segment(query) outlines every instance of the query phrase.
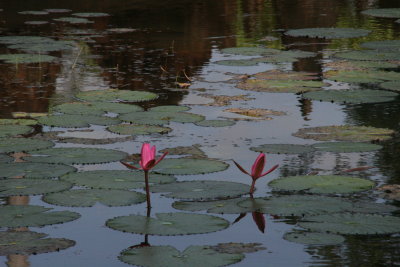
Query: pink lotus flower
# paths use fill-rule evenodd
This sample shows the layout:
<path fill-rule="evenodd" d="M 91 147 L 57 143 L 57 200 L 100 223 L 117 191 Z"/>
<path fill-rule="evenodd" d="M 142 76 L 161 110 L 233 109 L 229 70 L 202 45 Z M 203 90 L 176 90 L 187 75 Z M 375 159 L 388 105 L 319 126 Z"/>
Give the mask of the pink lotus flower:
<path fill-rule="evenodd" d="M 274 166 L 270 169 L 264 173 L 262 173 L 265 166 L 266 161 L 266 157 L 264 153 L 260 153 L 260 154 L 257 158 L 253 164 L 250 175 L 242 166 L 240 166 L 237 162 L 233 161 L 238 168 L 244 173 L 252 177 L 252 184 L 250 190 L 250 194 L 253 194 L 255 189 L 255 184 L 256 180 L 268 174 L 273 171 L 279 166 L 278 164 Z"/>
<path fill-rule="evenodd" d="M 165 152 L 157 161 L 156 158 L 156 146 L 151 147 L 149 143 L 145 143 L 142 145 L 141 152 L 141 159 L 139 162 L 140 167 L 136 167 L 132 165 L 125 162 L 121 162 L 122 164 L 131 169 L 142 170 L 146 172 L 147 171 L 148 171 L 158 164 L 168 153 L 169 152 Z"/>

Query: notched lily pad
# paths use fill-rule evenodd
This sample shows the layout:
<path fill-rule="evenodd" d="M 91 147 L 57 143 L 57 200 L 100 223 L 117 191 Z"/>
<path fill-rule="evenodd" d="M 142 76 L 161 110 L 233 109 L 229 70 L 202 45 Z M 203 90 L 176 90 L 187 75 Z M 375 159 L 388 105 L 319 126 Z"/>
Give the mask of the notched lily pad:
<path fill-rule="evenodd" d="M 186 106 L 179 106 L 171 105 L 167 105 L 165 106 L 157 106 L 149 109 L 149 111 L 158 112 L 182 112 L 190 110 L 190 108 Z"/>
<path fill-rule="evenodd" d="M 354 50 L 356 51 L 341 52 L 334 54 L 334 57 L 350 60 L 381 61 L 383 61 L 400 60 L 400 54 L 396 52 L 389 51 L 369 50 Z"/>
<path fill-rule="evenodd" d="M 238 83 L 237 87 L 241 89 L 246 90 L 261 92 L 284 93 L 298 93 L 302 92 L 320 90 L 322 87 L 328 85 L 320 81 L 315 81 L 293 80 L 274 80 L 252 79 L 247 79 L 246 81 Z"/>
<path fill-rule="evenodd" d="M 316 150 L 330 152 L 341 153 L 362 152 L 366 152 L 378 150 L 382 148 L 382 146 L 376 144 L 360 142 L 326 142 L 322 143 L 318 143 L 312 145 Z"/>
<path fill-rule="evenodd" d="M 224 127 L 236 125 L 234 121 L 224 120 L 205 120 L 203 121 L 198 122 L 194 123 L 198 126 L 207 127 Z"/>
<path fill-rule="evenodd" d="M 79 128 L 88 127 L 92 124 L 97 125 L 104 125 L 104 126 L 117 124 L 122 122 L 116 118 L 102 116 L 82 115 L 73 115 L 65 114 L 63 115 L 51 115 L 39 118 L 38 121 L 41 124 L 53 127 L 75 128 Z"/>
<path fill-rule="evenodd" d="M 222 53 L 238 55 L 251 56 L 269 55 L 273 54 L 277 54 L 281 52 L 280 50 L 268 48 L 260 47 L 230 47 L 232 48 L 227 48 L 221 49 Z"/>
<path fill-rule="evenodd" d="M 62 164 L 35 163 L 23 162 L 19 162 L 17 163 L 12 163 L 4 164 L 0 163 L 0 168 L 1 170 L 0 177 L 5 178 L 19 177 L 30 178 L 49 178 L 58 177 L 68 173 L 75 172 L 76 170 L 74 167 Z"/>
<path fill-rule="evenodd" d="M 142 91 L 132 91 L 126 90 L 110 89 L 105 90 L 98 90 L 81 92 L 77 94 L 78 98 L 83 100 L 97 102 L 139 102 L 153 100 L 159 97 L 158 95 L 150 92 Z"/>
<path fill-rule="evenodd" d="M 259 243 L 240 243 L 231 242 L 227 243 L 220 243 L 214 246 L 210 247 L 218 252 L 225 253 L 249 253 L 256 252 L 262 250 L 266 250 L 266 248 L 261 246 L 263 244 Z"/>
<path fill-rule="evenodd" d="M 255 61 L 251 59 L 244 59 L 240 60 L 222 60 L 214 62 L 216 64 L 226 66 L 254 66 L 260 63 L 260 62 Z"/>
<path fill-rule="evenodd" d="M 266 144 L 256 147 L 251 147 L 250 150 L 258 152 L 273 154 L 298 154 L 309 153 L 315 151 L 314 147 L 313 147 L 309 145 L 287 144 Z"/>
<path fill-rule="evenodd" d="M 303 97 L 308 99 L 315 100 L 330 102 L 336 102 L 352 104 L 371 103 L 388 102 L 393 101 L 397 98 L 398 94 L 393 92 L 387 92 L 380 90 L 376 90 L 364 89 L 362 90 L 358 89 L 353 90 L 327 90 L 311 92 L 307 92 L 303 94 Z"/>
<path fill-rule="evenodd" d="M 50 141 L 45 140 L 41 140 L 33 138 L 14 138 L 10 137 L 12 138 L 0 138 L 0 153 L 20 152 L 24 152 L 37 150 L 49 148 L 54 146 L 54 143 Z"/>
<path fill-rule="evenodd" d="M 297 29 L 286 31 L 285 34 L 290 36 L 297 37 L 323 38 L 327 39 L 350 38 L 355 38 L 360 37 L 367 36 L 371 31 L 363 29 L 349 28 L 304 28 L 302 29 Z"/>
<path fill-rule="evenodd" d="M 57 192 L 67 190 L 72 187 L 72 184 L 64 181 L 51 180 L 45 179 L 5 179 L 0 181 L 0 197 L 17 196 L 22 196 L 35 195 L 49 193 Z"/>
<path fill-rule="evenodd" d="M 337 70 L 331 70 L 324 73 L 324 78 L 328 79 L 341 82 L 354 83 L 377 83 L 387 81 L 396 81 L 400 80 L 400 73 L 393 71 L 388 71 L 368 69 L 369 70 Z M 361 91 L 368 91 L 366 90 L 358 90 Z M 341 89 L 336 91 L 342 91 Z"/>
<path fill-rule="evenodd" d="M 269 120 L 272 118 L 268 116 L 282 116 L 287 114 L 285 112 L 272 110 L 266 109 L 259 109 L 261 108 L 255 109 L 233 108 L 229 108 L 224 110 L 225 112 L 229 112 L 234 113 L 245 116 L 250 117 L 257 119 L 262 119 Z"/>
<path fill-rule="evenodd" d="M 118 124 L 120 125 L 115 125 L 108 127 L 107 128 L 108 131 L 118 134 L 127 135 L 146 135 L 156 133 L 163 134 L 172 131 L 172 129 L 167 127 L 163 127 L 154 125 L 142 125 L 122 124 Z"/>
<path fill-rule="evenodd" d="M 317 73 L 305 72 L 291 71 L 273 70 L 269 70 L 269 71 L 258 73 L 252 76 L 256 78 L 256 79 L 275 80 L 317 80 L 318 78 Z"/>
<path fill-rule="evenodd" d="M 378 8 L 374 9 L 368 9 L 361 12 L 362 14 L 376 17 L 391 18 L 400 18 L 400 8 Z"/>
<path fill-rule="evenodd" d="M 52 56 L 40 54 L 0 54 L 0 60 L 10 64 L 26 64 L 33 63 L 50 62 L 54 61 L 58 58 Z"/>
<path fill-rule="evenodd" d="M 237 214 L 250 212 L 254 211 L 250 208 L 247 208 L 238 206 L 237 204 L 245 200 L 244 198 L 236 198 L 234 199 L 230 199 L 214 201 L 177 201 L 172 204 L 172 207 L 179 210 L 188 211 L 200 211 L 205 210 L 209 213 L 224 214 Z"/>
<path fill-rule="evenodd" d="M 162 153 L 163 153 L 168 151 L 169 155 L 189 155 L 193 158 L 206 158 L 206 156 L 204 152 L 200 149 L 200 145 L 196 144 L 195 145 L 189 146 L 180 146 L 171 148 L 167 148 L 159 151 Z"/>
<path fill-rule="evenodd" d="M 31 133 L 33 130 L 33 128 L 29 126 L 23 125 L 11 125 L 7 124 L 5 125 L 0 125 L 0 138 L 2 138 L 20 135 Z"/>
<path fill-rule="evenodd" d="M 345 238 L 344 237 L 340 235 L 324 233 L 308 232 L 288 232 L 282 237 L 286 240 L 292 242 L 309 245 L 338 245 L 344 242 Z"/>
<path fill-rule="evenodd" d="M 208 159 L 201 159 L 183 158 L 179 158 L 169 159 L 171 158 L 162 160 L 155 168 L 154 171 L 163 174 L 181 175 L 202 174 L 215 172 L 222 171 L 228 168 L 229 165 L 224 162 L 216 160 Z"/>

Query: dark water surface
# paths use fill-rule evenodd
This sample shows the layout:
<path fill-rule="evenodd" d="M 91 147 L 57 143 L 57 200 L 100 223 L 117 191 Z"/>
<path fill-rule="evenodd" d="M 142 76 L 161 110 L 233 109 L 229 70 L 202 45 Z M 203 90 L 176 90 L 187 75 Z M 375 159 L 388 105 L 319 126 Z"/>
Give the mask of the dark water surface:
<path fill-rule="evenodd" d="M 261 108 L 284 111 L 287 115 L 260 122 L 239 121 L 231 128 L 198 127 L 191 124 L 172 124 L 173 131 L 167 135 L 138 137 L 133 141 L 100 146 L 134 153 L 138 152 L 142 142 L 152 142 L 159 149 L 200 144 L 208 157 L 225 160 L 232 166 L 225 172 L 194 176 L 177 176 L 181 180 L 224 180 L 249 183 L 249 179 L 237 170 L 230 160 L 234 159 L 250 167 L 257 154 L 248 147 L 269 143 L 285 143 L 298 144 L 313 143 L 292 136 L 300 127 L 348 124 L 389 128 L 398 132 L 400 119 L 400 101 L 380 104 L 344 105 L 304 100 L 296 94 L 260 93 L 236 89 L 234 84 L 224 83 L 232 74 L 252 74 L 274 68 L 270 63 L 252 67 L 227 67 L 212 63 L 227 57 L 220 52 L 221 48 L 259 44 L 285 50 L 299 49 L 319 53 L 315 56 L 284 65 L 285 69 L 315 72 L 322 76 L 324 58 L 334 51 L 357 48 L 362 41 L 400 39 L 400 24 L 393 19 L 376 18 L 359 14 L 362 10 L 378 7 L 400 7 L 400 0 L 207 0 L 199 1 L 177 0 L 157 1 L 153 0 L 97 1 L 1 0 L 0 5 L 0 35 L 36 35 L 77 41 L 73 51 L 54 52 L 50 54 L 61 58 L 57 63 L 43 63 L 39 65 L 11 64 L 0 63 L 0 118 L 12 118 L 12 112 L 45 113 L 54 105 L 70 101 L 77 92 L 106 88 L 152 91 L 160 95 L 159 99 L 141 104 L 145 108 L 161 105 L 190 105 L 194 113 L 205 115 L 209 120 L 228 116 L 223 107 L 205 106 L 212 101 L 201 93 L 230 96 L 244 94 L 255 99 L 245 102 L 233 101 L 230 107 Z M 171 245 L 181 250 L 191 245 L 212 245 L 223 242 L 259 242 L 267 249 L 249 254 L 237 266 L 352 266 L 357 267 L 400 266 L 400 241 L 398 236 L 347 236 L 344 244 L 336 246 L 306 246 L 285 241 L 281 236 L 295 227 L 291 218 L 277 218 L 267 215 L 266 233 L 261 233 L 249 216 L 225 230 L 211 234 L 167 237 L 149 236 L 151 245 Z M 0 257 L 0 265 L 13 267 L 32 266 L 129 266 L 116 258 L 123 249 L 143 241 L 143 236 L 114 231 L 104 226 L 105 221 L 113 217 L 131 214 L 145 214 L 145 204 L 111 208 L 99 204 L 91 208 L 68 208 L 53 206 L 42 202 L 40 196 L 11 198 L 2 203 L 30 204 L 46 206 L 61 210 L 72 210 L 83 214 L 79 220 L 63 224 L 29 229 L 48 234 L 52 237 L 61 237 L 76 240 L 76 246 L 59 252 L 28 256 L 14 255 Z M 302 156 L 268 155 L 268 166 L 280 164 L 278 171 L 259 181 L 257 196 L 264 196 L 270 193 L 267 182 L 280 176 L 303 175 L 316 170 L 326 174 L 363 165 L 376 167 L 363 175 L 381 184 L 400 184 L 400 143 L 397 137 L 383 144 L 383 149 L 373 153 L 330 154 Z M 371 34 L 364 38 L 331 40 L 288 37 L 282 34 L 284 30 L 309 27 L 352 27 L 372 30 Z M 94 24 L 72 25 L 51 21 L 64 14 L 36 15 L 19 15 L 20 11 L 49 9 L 64 8 L 77 12 L 105 12 L 112 16 L 93 19 Z M 175 211 L 171 206 L 173 200 L 153 194 L 153 213 Z M 100 165 L 78 166 L 80 170 L 111 169 L 125 169 L 118 162 Z M 92 138 L 111 135 L 99 127 L 94 127 Z M 177 88 L 176 82 L 188 82 L 185 74 L 194 81 L 188 89 Z M 131 28 L 136 30 L 128 33 L 115 33 L 108 31 L 114 28 Z M 29 25 L 24 22 L 38 20 L 51 22 L 43 25 Z M 0 54 L 14 52 L 0 44 Z M 68 132 L 64 135 L 82 137 L 82 133 Z M 237 215 L 224 215 L 231 223 Z M 374 193 L 371 198 L 383 201 Z M 80 146 L 71 144 L 60 144 L 57 146 Z M 48 126 L 36 131 L 49 131 Z"/>

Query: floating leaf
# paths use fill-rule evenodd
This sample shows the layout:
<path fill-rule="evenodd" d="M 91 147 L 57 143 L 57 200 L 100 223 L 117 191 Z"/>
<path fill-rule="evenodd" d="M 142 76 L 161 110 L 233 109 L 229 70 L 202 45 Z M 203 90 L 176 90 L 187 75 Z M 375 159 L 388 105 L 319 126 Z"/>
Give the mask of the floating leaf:
<path fill-rule="evenodd" d="M 319 143 L 312 145 L 316 150 L 331 152 L 339 153 L 362 152 L 366 152 L 378 150 L 382 148 L 382 146 L 376 144 L 359 142 L 325 142 L 323 143 Z"/>
<path fill-rule="evenodd" d="M 206 120 L 198 122 L 194 123 L 198 126 L 207 127 L 225 127 L 234 125 L 235 123 L 234 121 L 224 120 Z"/>
<path fill-rule="evenodd" d="M 118 125 L 114 125 L 106 128 L 110 131 L 117 134 L 128 135 L 145 135 L 150 134 L 157 133 L 161 134 L 169 132 L 173 130 L 171 128 L 152 125 L 138 125 L 124 124 L 120 124 Z"/>
<path fill-rule="evenodd" d="M 383 88 L 383 89 L 399 92 L 400 90 L 400 81 L 387 81 L 389 82 L 384 82 L 380 84 L 379 83 L 379 87 Z"/>
<path fill-rule="evenodd" d="M 29 53 L 46 53 L 50 52 L 66 50 L 70 50 L 74 48 L 74 43 L 69 41 L 50 41 L 52 42 L 44 43 L 44 42 L 33 44 L 27 43 L 23 43 L 19 44 L 9 45 L 8 48 L 13 49 L 20 50 Z"/>
<path fill-rule="evenodd" d="M 364 60 L 368 61 L 369 60 L 373 61 L 394 60 L 400 60 L 400 54 L 396 52 L 385 51 L 373 50 L 357 50 L 355 51 L 341 52 L 334 54 L 335 57 L 344 59 L 353 60 Z"/>
<path fill-rule="evenodd" d="M 63 115 L 51 115 L 44 117 L 40 117 L 37 121 L 41 124 L 53 127 L 77 128 L 88 127 L 92 124 L 97 125 L 111 125 L 120 123 L 121 121 L 116 118 L 102 116 L 80 115 L 72 115 L 67 114 Z"/>
<path fill-rule="evenodd" d="M 97 12 L 98 13 L 94 12 L 88 12 L 84 13 L 73 13 L 72 15 L 74 16 L 87 18 L 96 17 L 105 17 L 110 16 L 110 14 Z"/>
<path fill-rule="evenodd" d="M 37 123 L 37 121 L 32 119 L 0 119 L 0 125 L 24 125 L 29 126 L 38 124 Z"/>
<path fill-rule="evenodd" d="M 51 62 L 57 59 L 57 58 L 52 56 L 40 54 L 0 54 L 0 60 L 4 61 L 5 63 L 14 64 L 21 64 L 21 63 L 25 64 L 32 63 Z"/>
<path fill-rule="evenodd" d="M 222 171 L 228 168 L 229 165 L 221 161 L 214 160 L 210 159 L 202 159 L 180 158 L 175 158 L 173 159 L 165 159 L 158 164 L 155 168 L 155 171 L 162 174 L 185 175 L 210 173 L 215 172 Z"/>
<path fill-rule="evenodd" d="M 293 191 L 304 191 L 308 193 L 327 194 L 338 194 L 353 193 L 372 189 L 375 185 L 373 181 L 368 180 L 364 179 L 346 176 L 328 175 L 310 175 L 306 176 L 295 176 L 285 177 L 273 180 L 267 184 L 271 187 L 276 190 Z"/>
<path fill-rule="evenodd" d="M 400 8 L 378 8 L 374 9 L 368 9 L 361 12 L 362 14 L 376 17 L 391 18 L 400 18 Z"/>
<path fill-rule="evenodd" d="M 48 12 L 44 11 L 20 11 L 22 12 L 18 12 L 18 14 L 25 15 L 48 15 Z"/>
<path fill-rule="evenodd" d="M 127 155 L 125 152 L 114 150 L 109 149 L 93 148 L 75 148 L 72 147 L 68 148 L 55 148 L 36 151 L 31 157 L 26 157 L 23 159 L 33 162 L 57 163 L 72 164 L 89 164 L 104 163 L 123 160 Z"/>
<path fill-rule="evenodd" d="M 358 70 L 373 69 L 392 68 L 396 68 L 400 65 L 398 61 L 388 62 L 390 61 L 354 61 L 340 60 L 338 61 L 333 61 L 324 63 L 325 67 L 343 71 L 346 70 Z M 325 72 L 325 74 L 330 73 L 332 72 L 327 71 L 329 72 Z"/>
<path fill-rule="evenodd" d="M 328 232 L 341 234 L 360 235 L 385 234 L 400 233 L 400 218 L 392 216 L 385 216 L 374 214 L 352 213 L 338 213 L 336 214 L 328 214 L 306 217 L 303 222 L 299 222 L 299 226 L 314 231 Z"/>
<path fill-rule="evenodd" d="M 0 164 L 5 163 L 11 162 L 15 159 L 14 158 L 9 156 L 5 154 L 0 154 Z M 2 169 L 1 166 L 0 169 Z"/>
<path fill-rule="evenodd" d="M 382 128 L 376 128 L 372 127 L 362 126 L 340 125 L 342 126 L 324 126 L 318 127 L 302 128 L 292 135 L 300 138 L 313 139 L 319 141 L 327 141 L 331 140 L 344 141 L 357 141 L 364 142 L 362 141 L 384 140 L 389 139 L 393 133 L 393 130 Z"/>
<path fill-rule="evenodd" d="M 43 238 L 48 235 L 42 233 L 22 231 L 11 232 L 10 230 L 6 232 L 0 232 L 0 238 L 1 242 L 0 247 L 0 255 L 3 256 L 18 254 L 19 255 L 23 255 L 38 254 L 58 251 L 64 249 L 66 249 L 75 245 L 75 241 L 67 239 L 61 238 Z"/>
<path fill-rule="evenodd" d="M 89 20 L 85 18 L 69 17 L 63 17 L 59 18 L 53 19 L 55 21 L 68 23 L 75 24 L 85 24 L 94 23 L 94 22 Z"/>
<path fill-rule="evenodd" d="M 186 106 L 180 106 L 168 105 L 166 106 L 160 106 L 154 107 L 149 109 L 149 111 L 158 112 L 182 112 L 190 110 L 190 108 Z"/>
<path fill-rule="evenodd" d="M 58 112 L 68 114 L 91 115 L 102 115 L 106 112 L 98 107 L 102 105 L 93 105 L 92 103 L 86 102 L 72 102 L 70 103 L 65 103 L 55 106 L 52 108 L 52 112 Z"/>
<path fill-rule="evenodd" d="M 237 253 L 233 254 L 227 253 L 220 253 L 208 246 L 191 246 L 187 248 L 182 252 L 171 246 L 151 246 L 149 247 L 132 248 L 122 252 L 119 258 L 122 261 L 129 264 L 147 267 L 161 267 L 165 266 L 184 267 L 191 266 L 195 267 L 198 266 L 217 267 L 230 265 L 239 262 L 244 259 L 244 255 Z"/>
<path fill-rule="evenodd" d="M 254 66 L 260 63 L 260 62 L 255 61 L 251 59 L 244 59 L 240 60 L 222 60 L 214 62 L 216 64 L 226 66 Z"/>
<path fill-rule="evenodd" d="M 201 214 L 181 213 L 157 213 L 154 218 L 138 215 L 121 216 L 111 219 L 106 222 L 106 226 L 116 230 L 138 234 L 160 235 L 163 236 L 180 235 L 197 234 L 214 232 L 222 230 L 229 226 L 229 222 L 224 219 L 214 216 Z"/>
<path fill-rule="evenodd" d="M 251 147 L 250 150 L 258 152 L 274 154 L 299 154 L 312 152 L 315 150 L 313 146 L 307 145 L 287 144 L 265 144 L 257 147 Z"/>
<path fill-rule="evenodd" d="M 46 43 L 54 41 L 55 40 L 47 37 L 33 36 L 0 36 L 0 43 L 3 44 L 17 44 L 28 43 L 33 44 L 42 43 Z"/>
<path fill-rule="evenodd" d="M 250 56 L 255 56 L 266 55 L 277 54 L 281 52 L 280 50 L 268 48 L 260 47 L 230 47 L 232 48 L 227 48 L 221 49 L 222 54 L 223 53 L 239 55 Z"/>
<path fill-rule="evenodd" d="M 289 232 L 284 235 L 283 238 L 288 241 L 302 244 L 311 245 L 338 245 L 344 242 L 345 240 L 346 239 L 342 236 L 333 234 L 322 233 L 308 232 Z"/>
<path fill-rule="evenodd" d="M 230 199 L 214 201 L 177 201 L 172 204 L 172 207 L 179 210 L 190 211 L 200 211 L 205 210 L 209 213 L 226 214 L 237 214 L 250 212 L 254 211 L 250 208 L 241 207 L 236 204 L 243 201 L 243 198 L 236 198 L 234 199 Z"/>
<path fill-rule="evenodd" d="M 47 21 L 25 21 L 24 24 L 31 25 L 36 25 L 36 26 L 40 25 L 44 25 L 50 23 Z"/>
<path fill-rule="evenodd" d="M 8 137 L 13 136 L 27 134 L 33 131 L 33 128 L 25 125 L 10 125 L 6 124 L 8 125 L 0 125 L 0 138 Z"/>
<path fill-rule="evenodd" d="M 57 9 L 53 8 L 51 9 L 44 9 L 44 11 L 51 13 L 68 13 L 72 11 L 73 10 L 67 9 Z"/>
<path fill-rule="evenodd" d="M 196 114 L 185 112 L 168 112 L 148 111 L 146 112 L 135 112 L 124 114 L 119 117 L 122 120 L 134 123 L 135 124 L 159 125 L 162 125 L 167 123 L 170 121 L 185 123 L 191 123 L 198 122 L 204 120 L 204 116 Z"/>
<path fill-rule="evenodd" d="M 49 178 L 58 177 L 68 173 L 75 172 L 76 170 L 74 167 L 62 164 L 35 163 L 23 162 L 13 163 L 4 164 L 0 163 L 0 168 L 1 170 L 0 177 L 6 178 L 19 177 L 21 176 L 25 178 Z"/>
<path fill-rule="evenodd" d="M 36 150 L 49 148 L 55 145 L 54 144 L 54 143 L 50 141 L 31 138 L 0 138 L 0 153 L 21 152 L 33 151 Z"/>
<path fill-rule="evenodd" d="M 167 148 L 159 151 L 161 152 L 159 153 L 163 153 L 168 151 L 169 155 L 190 155 L 194 158 L 206 158 L 206 156 L 204 152 L 198 147 L 201 147 L 197 144 L 190 146 L 180 146 L 171 148 Z"/>
<path fill-rule="evenodd" d="M 253 75 L 256 79 L 275 80 L 314 80 L 318 79 L 317 73 L 305 72 L 291 71 L 273 70 L 269 70 L 269 71 L 257 73 L 258 74 Z"/>
<path fill-rule="evenodd" d="M 400 51 L 400 40 L 384 40 L 380 41 L 374 41 L 366 42 L 361 44 L 362 47 L 370 49 L 374 49 L 386 51 Z"/>
<path fill-rule="evenodd" d="M 10 227 L 14 228 L 21 227 L 38 227 L 47 225 L 63 223 L 75 220 L 79 218 L 80 214 L 75 212 L 65 211 L 48 211 L 52 209 L 39 206 L 25 205 L 20 205 L 16 206 L 0 206 L 0 227 Z"/>
<path fill-rule="evenodd" d="M 35 195 L 49 193 L 57 192 L 69 189 L 72 185 L 64 181 L 51 180 L 45 179 L 5 179 L 0 181 L 0 197 L 17 196 L 22 196 Z"/>
<path fill-rule="evenodd" d="M 378 70 L 364 70 L 342 71 L 331 70 L 324 73 L 324 77 L 331 80 L 343 82 L 354 83 L 377 83 L 389 80 L 400 80 L 400 74 L 397 72 L 391 71 L 393 72 Z M 335 90 L 338 91 L 343 91 L 341 90 Z M 366 91 L 365 89 L 361 91 Z"/>
<path fill-rule="evenodd" d="M 139 102 L 153 100 L 159 96 L 151 92 L 141 91 L 132 91 L 126 90 L 110 89 L 105 90 L 98 90 L 81 92 L 77 94 L 78 98 L 83 100 L 97 102 L 97 101 L 102 102 L 124 101 L 127 102 Z"/>
<path fill-rule="evenodd" d="M 214 181 L 185 181 L 167 184 L 153 185 L 150 190 L 157 193 L 164 192 L 170 192 L 165 194 L 166 197 L 178 198 L 183 199 L 200 200 L 204 201 L 205 200 L 219 199 L 234 198 L 248 193 L 250 188 L 248 185 L 243 184 L 234 182 Z"/>
<path fill-rule="evenodd" d="M 240 243 L 231 242 L 227 243 L 220 243 L 215 246 L 211 246 L 212 249 L 217 251 L 218 252 L 223 253 L 227 253 L 231 254 L 236 253 L 250 253 L 255 252 L 266 249 L 265 247 L 261 247 L 261 243 Z"/>
<path fill-rule="evenodd" d="M 61 179 L 75 184 L 80 186 L 84 186 L 92 188 L 105 189 L 123 189 L 127 190 L 131 189 L 142 188 L 144 187 L 144 180 L 142 172 L 137 172 L 125 170 L 99 170 L 95 171 L 87 171 L 83 172 L 71 173 L 61 177 Z M 151 173 L 149 181 L 150 184 L 158 184 L 171 183 L 176 181 L 175 177 L 168 175 L 155 174 Z"/>
<path fill-rule="evenodd" d="M 394 101 L 399 94 L 392 92 L 386 92 L 381 90 L 357 89 L 355 90 L 327 90 L 311 92 L 307 92 L 303 94 L 303 97 L 308 99 L 315 100 L 330 102 L 336 102 L 353 104 L 368 103 L 372 103 L 387 102 Z"/>
<path fill-rule="evenodd" d="M 323 38 L 327 39 L 350 38 L 354 38 L 366 36 L 371 32 L 370 30 L 351 28 L 305 28 L 301 29 L 297 29 L 286 31 L 285 34 L 290 36 L 297 37 Z"/>
<path fill-rule="evenodd" d="M 82 189 L 78 190 L 72 190 L 50 194 L 48 194 L 43 197 L 43 201 L 55 205 L 75 207 L 89 207 L 94 206 L 97 202 L 107 206 L 125 206 L 132 205 L 144 202 L 146 200 L 146 196 L 144 194 L 132 191 L 122 190 L 115 190 L 93 189 L 85 190 L 87 189 Z"/>
<path fill-rule="evenodd" d="M 237 87 L 244 90 L 248 90 L 260 92 L 288 93 L 296 93 L 309 91 L 314 90 L 320 90 L 322 86 L 327 85 L 320 81 L 312 81 L 290 80 L 271 80 L 251 79 L 247 79 L 247 80 L 238 84 Z"/>

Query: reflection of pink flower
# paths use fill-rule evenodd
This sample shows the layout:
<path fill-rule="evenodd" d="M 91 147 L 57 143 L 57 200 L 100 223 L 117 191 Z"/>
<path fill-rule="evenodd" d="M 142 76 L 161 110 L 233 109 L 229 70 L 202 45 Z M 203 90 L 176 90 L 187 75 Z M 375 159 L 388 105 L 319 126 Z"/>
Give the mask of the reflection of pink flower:
<path fill-rule="evenodd" d="M 259 230 L 263 233 L 264 233 L 266 224 L 264 214 L 260 212 L 254 211 L 256 212 L 252 212 L 253 221 L 255 222 Z"/>
<path fill-rule="evenodd" d="M 148 171 L 158 164 L 168 153 L 169 152 L 165 152 L 157 161 L 156 158 L 156 146 L 151 147 L 149 143 L 145 143 L 142 145 L 141 152 L 141 159 L 139 162 L 140 168 L 132 165 L 125 162 L 121 162 L 122 164 L 131 169 L 134 169 Z"/>
<path fill-rule="evenodd" d="M 279 165 L 276 165 L 264 173 L 262 173 L 265 166 L 266 161 L 266 157 L 264 153 L 260 153 L 260 154 L 257 158 L 253 164 L 250 175 L 242 166 L 240 166 L 237 162 L 233 161 L 238 168 L 244 173 L 252 177 L 252 184 L 250 190 L 250 194 L 253 194 L 255 189 L 255 184 L 256 180 L 268 174 L 276 169 Z"/>

